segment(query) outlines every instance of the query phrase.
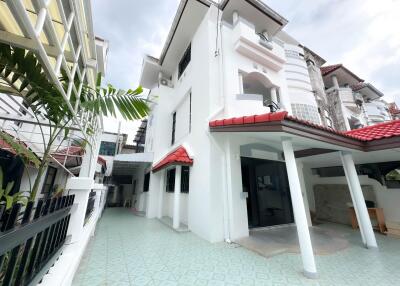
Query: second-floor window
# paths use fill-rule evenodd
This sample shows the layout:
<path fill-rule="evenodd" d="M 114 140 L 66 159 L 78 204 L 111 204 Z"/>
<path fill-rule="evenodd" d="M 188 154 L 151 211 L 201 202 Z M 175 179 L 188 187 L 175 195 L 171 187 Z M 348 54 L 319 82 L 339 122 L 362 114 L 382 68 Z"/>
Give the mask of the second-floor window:
<path fill-rule="evenodd" d="M 183 73 L 190 62 L 191 60 L 191 45 L 190 43 L 179 63 L 178 70 L 178 78 L 180 78 L 182 74 Z"/>
<path fill-rule="evenodd" d="M 114 156 L 115 154 L 116 148 L 116 144 L 117 143 L 113 142 L 102 141 L 101 144 L 99 152 L 100 155 L 110 156 Z"/>
<path fill-rule="evenodd" d="M 172 116 L 172 129 L 171 140 L 171 144 L 172 146 L 175 142 L 176 125 L 176 112 L 174 112 Z"/>

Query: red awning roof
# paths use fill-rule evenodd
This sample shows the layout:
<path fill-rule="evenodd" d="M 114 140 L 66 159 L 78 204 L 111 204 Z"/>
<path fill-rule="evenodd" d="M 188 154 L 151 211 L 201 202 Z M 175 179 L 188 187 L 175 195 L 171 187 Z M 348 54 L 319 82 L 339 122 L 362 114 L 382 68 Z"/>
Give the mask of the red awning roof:
<path fill-rule="evenodd" d="M 361 141 L 371 141 L 391 137 L 400 136 L 400 120 L 396 120 L 371 126 L 366 127 L 345 132 L 339 131 L 326 127 L 289 115 L 287 111 L 280 111 L 282 112 L 268 113 L 260 115 L 256 115 L 216 120 L 209 122 L 210 127 L 230 126 L 237 125 L 244 125 L 260 123 L 281 121 L 286 120 L 292 121 L 311 127 L 318 129 L 327 131 L 333 134 L 336 134 Z"/>
<path fill-rule="evenodd" d="M 168 166 L 175 165 L 192 165 L 193 163 L 193 159 L 189 157 L 189 156 L 186 150 L 183 146 L 179 146 L 178 148 L 171 152 L 155 165 L 153 167 L 153 172 L 156 172 Z"/>

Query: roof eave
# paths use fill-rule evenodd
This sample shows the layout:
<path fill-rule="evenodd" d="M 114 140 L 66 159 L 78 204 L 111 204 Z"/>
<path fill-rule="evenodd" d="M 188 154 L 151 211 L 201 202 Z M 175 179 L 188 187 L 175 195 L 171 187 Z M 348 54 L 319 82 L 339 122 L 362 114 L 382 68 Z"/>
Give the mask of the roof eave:
<path fill-rule="evenodd" d="M 176 13 L 169 32 L 165 43 L 162 50 L 159 61 L 159 64 L 162 65 L 166 56 L 167 53 L 170 45 L 173 39 L 174 35 L 179 23 L 184 11 L 187 4 L 189 0 L 181 0 Z M 213 2 L 211 2 L 207 0 L 195 0 L 197 1 L 209 7 L 210 7 Z"/>

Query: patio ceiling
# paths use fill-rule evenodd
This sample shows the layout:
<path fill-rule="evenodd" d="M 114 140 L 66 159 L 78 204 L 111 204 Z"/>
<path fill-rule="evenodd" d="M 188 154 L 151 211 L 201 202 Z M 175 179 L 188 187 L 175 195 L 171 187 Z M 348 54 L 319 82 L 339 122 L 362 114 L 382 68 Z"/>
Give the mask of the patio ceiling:
<path fill-rule="evenodd" d="M 120 154 L 116 155 L 113 162 L 112 173 L 113 176 L 131 176 L 136 171 L 150 166 L 153 160 L 153 153 L 133 153 L 131 154 Z"/>

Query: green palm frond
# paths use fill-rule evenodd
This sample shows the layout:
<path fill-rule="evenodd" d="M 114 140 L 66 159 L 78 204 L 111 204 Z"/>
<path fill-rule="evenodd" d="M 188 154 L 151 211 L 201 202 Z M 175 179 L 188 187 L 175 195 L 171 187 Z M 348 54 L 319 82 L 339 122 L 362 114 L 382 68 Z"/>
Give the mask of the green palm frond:
<path fill-rule="evenodd" d="M 2 78 L 6 82 L 19 94 L 24 94 L 25 103 L 35 112 L 43 112 L 50 121 L 56 124 L 69 119 L 73 116 L 68 107 L 68 106 L 60 92 L 52 81 L 50 81 L 41 64 L 33 52 L 22 49 L 17 47 L 13 47 L 7 44 L 0 43 L 0 73 Z"/>
<path fill-rule="evenodd" d="M 85 86 L 83 92 L 85 96 L 81 96 L 81 108 L 89 111 L 97 115 L 112 116 L 117 117 L 117 110 L 125 120 L 138 120 L 148 115 L 149 111 L 148 101 L 142 94 L 143 90 L 140 86 L 134 90 L 130 89 L 126 91 L 121 89 L 116 88 L 109 83 L 106 88 L 101 86 L 101 75 L 98 74 L 96 83 L 97 85 L 95 89 Z"/>

